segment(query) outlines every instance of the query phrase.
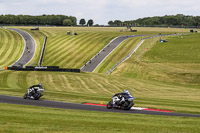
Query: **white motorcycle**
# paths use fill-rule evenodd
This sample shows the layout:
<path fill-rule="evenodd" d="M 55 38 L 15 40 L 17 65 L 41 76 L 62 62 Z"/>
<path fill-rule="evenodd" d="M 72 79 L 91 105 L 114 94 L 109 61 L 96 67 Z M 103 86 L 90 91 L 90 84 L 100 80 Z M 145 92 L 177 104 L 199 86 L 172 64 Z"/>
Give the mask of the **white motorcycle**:
<path fill-rule="evenodd" d="M 116 109 L 130 110 L 133 105 L 134 105 L 133 100 L 136 98 L 134 97 L 127 91 L 127 93 L 119 93 L 114 95 L 112 99 L 107 105 L 107 109 L 118 108 Z"/>
<path fill-rule="evenodd" d="M 27 92 L 24 96 L 24 99 L 32 99 L 37 100 L 44 95 L 42 94 L 44 91 L 45 90 L 41 87 L 30 87 L 28 90 L 28 94 Z"/>

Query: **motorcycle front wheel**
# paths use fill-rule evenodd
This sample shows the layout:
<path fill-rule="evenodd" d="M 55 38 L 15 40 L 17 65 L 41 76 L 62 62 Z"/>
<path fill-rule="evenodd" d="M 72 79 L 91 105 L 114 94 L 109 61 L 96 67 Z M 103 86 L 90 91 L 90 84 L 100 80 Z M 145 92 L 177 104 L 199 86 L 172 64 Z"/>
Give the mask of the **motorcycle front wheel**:
<path fill-rule="evenodd" d="M 107 105 L 107 109 L 112 109 L 113 108 L 113 104 L 111 100 Z"/>
<path fill-rule="evenodd" d="M 26 93 L 23 98 L 26 99 L 27 99 L 28 95 L 27 93 Z"/>

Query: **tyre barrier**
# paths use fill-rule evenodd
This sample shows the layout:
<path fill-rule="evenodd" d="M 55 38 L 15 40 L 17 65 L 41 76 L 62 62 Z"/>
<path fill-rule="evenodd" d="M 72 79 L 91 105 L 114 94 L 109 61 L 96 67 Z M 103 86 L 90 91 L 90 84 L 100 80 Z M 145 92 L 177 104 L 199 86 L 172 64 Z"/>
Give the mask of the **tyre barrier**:
<path fill-rule="evenodd" d="M 63 68 L 59 68 L 59 66 L 41 66 L 43 67 L 35 66 L 26 66 L 25 68 L 16 66 L 11 66 L 13 67 L 7 67 L 7 70 L 22 71 L 48 71 L 63 72 L 72 72 L 79 73 L 81 72 L 80 69 L 75 69 Z"/>

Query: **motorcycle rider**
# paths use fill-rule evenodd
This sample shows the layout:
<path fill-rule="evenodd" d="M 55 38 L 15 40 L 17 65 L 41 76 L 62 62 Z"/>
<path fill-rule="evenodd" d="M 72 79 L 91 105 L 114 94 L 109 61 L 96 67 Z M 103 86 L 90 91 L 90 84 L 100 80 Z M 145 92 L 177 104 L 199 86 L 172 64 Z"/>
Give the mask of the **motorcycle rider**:
<path fill-rule="evenodd" d="M 34 85 L 30 87 L 29 86 L 28 93 L 28 97 L 30 97 L 38 90 L 36 89 L 42 88 L 42 84 L 40 83 L 41 84 Z"/>
<path fill-rule="evenodd" d="M 126 90 L 122 93 L 118 93 L 113 96 L 113 105 L 116 106 L 117 106 L 116 103 L 121 103 L 125 101 L 125 98 L 133 98 L 134 101 L 135 97 L 134 98 L 128 90 Z"/>

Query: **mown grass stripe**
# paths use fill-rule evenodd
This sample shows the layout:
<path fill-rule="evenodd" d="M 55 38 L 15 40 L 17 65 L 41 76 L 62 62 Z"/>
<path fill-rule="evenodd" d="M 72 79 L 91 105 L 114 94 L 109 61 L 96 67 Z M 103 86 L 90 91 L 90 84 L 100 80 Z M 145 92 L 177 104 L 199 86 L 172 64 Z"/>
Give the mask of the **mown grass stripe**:
<path fill-rule="evenodd" d="M 11 35 L 11 33 L 7 31 L 5 31 L 4 34 L 5 39 L 3 43 L 2 41 L 3 46 L 2 49 L 3 52 L 1 54 L 2 60 L 6 54 L 7 56 L 6 52 L 7 54 L 7 52 L 11 45 L 9 45 L 10 43 L 11 38 L 12 40 Z M 10 39 L 9 40 L 9 38 L 10 38 Z"/>
<path fill-rule="evenodd" d="M 90 40 L 86 46 L 85 44 L 82 48 L 81 46 L 80 49 L 74 53 L 73 54 L 77 55 L 75 59 L 72 60 L 71 64 L 76 67 L 76 65 L 78 69 L 79 68 L 85 64 L 83 63 L 87 61 L 80 62 L 80 61 L 84 56 L 85 58 L 94 56 L 96 54 L 96 51 L 98 51 L 102 48 L 98 45 L 101 45 L 103 47 L 107 44 L 105 43 L 95 43 L 97 45 L 94 45 L 94 43 L 96 40 L 101 40 L 102 36 L 100 35 L 99 35 L 95 37 Z M 78 63 L 82 63 L 80 65 L 76 64 Z M 94 50 L 95 52 L 93 52 Z M 103 44 L 105 45 L 102 45 Z"/>
<path fill-rule="evenodd" d="M 59 41 L 59 43 L 57 44 L 47 44 L 46 57 L 47 59 L 52 58 L 54 58 L 55 55 L 58 51 L 63 50 L 64 46 L 66 48 L 64 49 L 70 48 L 72 44 L 72 43 L 69 43 L 72 42 L 74 40 L 75 40 L 75 38 L 71 38 L 70 40 L 63 39 L 61 38 L 58 40 L 62 40 L 64 41 Z M 73 43 L 74 43 L 80 41 L 78 40 L 74 41 Z M 84 36 L 83 37 L 84 39 Z"/>
<path fill-rule="evenodd" d="M 86 92 L 91 93 L 95 93 L 94 89 L 93 91 L 92 88 L 90 88 L 86 82 L 79 77 L 77 75 L 76 79 L 79 83 L 81 87 L 82 89 L 83 87 L 82 91 L 83 90 Z"/>
<path fill-rule="evenodd" d="M 111 91 L 103 85 L 104 83 L 97 81 L 93 78 L 91 78 L 88 80 L 85 81 L 88 82 L 93 85 L 92 89 L 93 87 L 99 89 L 96 91 L 103 93 L 111 94 L 114 92 Z"/>
<path fill-rule="evenodd" d="M 50 37 L 49 42 L 51 42 L 47 45 L 49 45 L 49 51 L 51 51 L 55 49 L 57 49 L 55 48 L 59 46 L 57 45 L 62 45 L 62 43 L 67 42 L 65 43 L 69 43 L 68 44 L 73 42 L 77 40 L 78 41 L 76 36 L 59 36 L 55 37 L 55 38 L 53 36 L 52 41 Z M 86 35 L 84 34 L 80 35 L 79 35 L 78 39 L 81 39 L 86 37 Z M 56 41 L 55 39 L 56 38 Z"/>
<path fill-rule="evenodd" d="M 75 56 L 72 56 L 67 59 L 69 63 L 69 64 L 66 65 L 71 66 L 75 66 L 73 67 L 77 66 L 74 64 L 81 62 L 83 64 L 80 65 L 83 65 L 84 62 L 82 62 L 80 61 L 82 57 L 83 59 L 84 57 L 89 55 L 89 53 L 88 51 L 88 55 L 82 55 L 81 52 L 82 54 L 84 50 L 85 52 L 88 48 L 91 52 L 92 49 L 95 49 L 93 48 L 98 46 L 92 45 L 93 40 L 92 42 L 93 39 L 96 39 L 100 36 L 93 36 L 93 37 L 90 42 L 86 43 L 86 45 L 81 45 L 80 43 L 79 49 L 71 53 L 72 54 Z M 62 61 L 64 61 L 64 58 L 67 58 L 65 57 L 61 57 L 61 59 L 57 61 L 62 65 Z M 89 40 L 85 40 L 85 42 L 84 41 L 82 42 L 83 44 L 88 41 Z M 75 57 L 76 58 L 71 58 L 71 57 Z"/>
<path fill-rule="evenodd" d="M 54 55 L 56 58 L 53 63 L 56 64 L 60 64 L 60 63 L 62 60 L 62 58 L 68 55 L 69 55 L 71 58 L 73 54 L 74 56 L 74 50 L 75 52 L 77 48 L 78 50 L 80 46 L 92 38 L 94 37 L 91 37 L 86 40 L 82 41 L 78 40 L 77 40 L 69 45 L 69 49 L 68 47 L 69 50 L 67 50 L 63 48 L 64 49 L 60 48 L 63 49 L 59 51 L 59 49 L 57 49 L 57 54 L 54 54 Z M 82 42 L 80 43 L 78 43 L 78 41 Z M 62 55 L 64 56 L 59 56 Z M 77 41 L 77 45 L 76 43 Z"/>
<path fill-rule="evenodd" d="M 16 33 L 12 31 L 5 29 L 0 29 L 1 33 L 0 33 L 2 38 L 0 44 L 1 42 L 1 46 L 0 59 L 1 57 L 0 63 L 0 67 L 3 67 L 8 66 L 12 64 L 21 56 L 24 46 L 24 42 L 22 40 L 21 36 L 20 36 Z"/>
<path fill-rule="evenodd" d="M 14 39 L 14 38 L 18 39 L 14 36 L 15 35 L 11 33 L 10 36 L 11 39 L 10 40 L 9 45 L 8 43 L 9 46 L 7 50 L 7 52 L 5 56 L 3 58 L 7 60 L 7 59 L 11 59 L 14 55 L 16 57 L 18 56 L 14 54 L 18 53 L 19 50 L 17 49 L 21 47 L 20 46 L 18 47 L 17 45 L 15 46 L 11 44 L 17 44 Z"/>

